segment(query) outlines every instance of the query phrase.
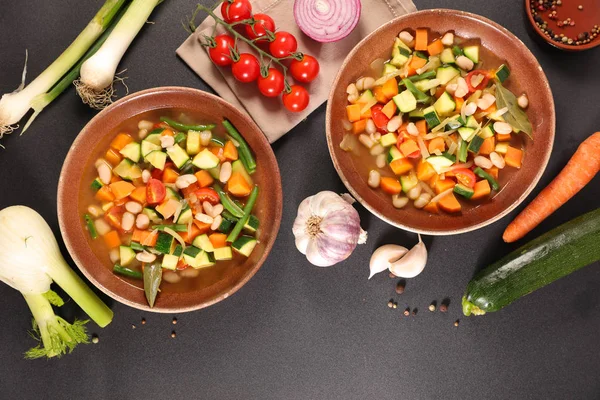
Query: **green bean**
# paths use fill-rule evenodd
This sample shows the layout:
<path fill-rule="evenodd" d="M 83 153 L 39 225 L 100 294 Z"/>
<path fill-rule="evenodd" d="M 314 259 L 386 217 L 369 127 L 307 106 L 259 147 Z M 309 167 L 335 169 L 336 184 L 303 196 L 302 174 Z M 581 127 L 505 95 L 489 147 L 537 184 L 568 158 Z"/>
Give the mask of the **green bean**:
<path fill-rule="evenodd" d="M 241 135 L 228 119 L 224 119 L 222 123 L 228 133 L 234 140 L 238 142 L 239 146 L 239 155 L 240 159 L 247 171 L 251 174 L 255 172 L 256 168 L 256 162 L 248 145 Z"/>
<path fill-rule="evenodd" d="M 480 177 L 487 180 L 494 191 L 495 189 L 496 191 L 500 189 L 500 187 L 497 181 L 488 173 L 479 167 L 475 168 L 474 173 Z"/>
<path fill-rule="evenodd" d="M 222 206 L 223 205 L 224 209 L 231 213 L 234 217 L 239 218 L 243 217 L 244 213 L 241 207 L 234 203 L 234 201 L 227 195 L 219 184 L 214 184 L 213 186 L 214 190 L 218 193 Z"/>
<path fill-rule="evenodd" d="M 143 276 L 141 272 L 125 267 L 122 266 L 118 264 L 115 264 L 113 268 L 113 272 L 118 273 L 118 274 L 132 278 L 139 279 L 143 279 Z"/>
<path fill-rule="evenodd" d="M 168 228 L 169 228 L 174 231 L 179 232 L 187 232 L 188 226 L 189 225 L 183 224 L 173 224 L 171 225 L 158 225 L 152 226 L 152 229 L 157 229 L 155 230 L 163 231 Z"/>
<path fill-rule="evenodd" d="M 85 220 L 87 229 L 92 239 L 97 239 L 98 235 L 94 222 L 92 218 L 89 214 L 85 214 L 84 218 Z"/>
<path fill-rule="evenodd" d="M 170 126 L 178 130 L 185 131 L 193 130 L 196 131 L 201 131 L 210 130 L 214 129 L 216 125 L 212 124 L 204 125 L 189 125 L 183 124 L 166 117 L 160 117 L 160 121 L 167 123 Z"/>
<path fill-rule="evenodd" d="M 253 208 L 258 196 L 258 186 L 255 186 L 250 194 L 247 202 L 244 208 L 244 214 L 241 218 L 237 223 L 227 238 L 227 242 L 234 242 L 238 237 L 241 232 L 248 221 L 250 217 Z"/>
<path fill-rule="evenodd" d="M 225 141 L 221 139 L 216 137 L 212 137 L 210 141 L 222 147 L 225 145 Z"/>

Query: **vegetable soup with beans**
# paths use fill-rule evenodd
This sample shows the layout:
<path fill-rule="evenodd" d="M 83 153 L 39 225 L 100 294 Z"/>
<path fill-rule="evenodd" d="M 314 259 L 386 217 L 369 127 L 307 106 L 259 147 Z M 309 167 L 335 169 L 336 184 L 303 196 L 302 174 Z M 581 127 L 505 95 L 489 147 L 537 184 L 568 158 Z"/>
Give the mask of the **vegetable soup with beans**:
<path fill-rule="evenodd" d="M 374 60 L 369 71 L 362 77 L 348 86 L 347 120 L 342 121 L 346 132 L 340 145 L 343 150 L 353 152 L 356 168 L 364 177 L 370 187 L 390 195 L 390 200 L 396 208 L 411 207 L 435 214 L 442 213 L 459 214 L 488 201 L 505 186 L 524 161 L 524 134 L 531 137 L 532 127 L 525 112 L 529 100 L 524 93 L 517 98 L 513 93 L 517 88 L 511 87 L 509 66 L 474 40 L 461 39 L 450 32 L 440 35 L 425 29 L 400 33 L 393 43 L 390 58 L 386 60 Z"/>
<path fill-rule="evenodd" d="M 228 120 L 211 121 L 195 116 L 190 116 L 179 110 L 160 110 L 148 112 L 125 122 L 108 146 L 99 150 L 85 174 L 87 180 L 80 207 L 83 223 L 89 234 L 90 245 L 95 253 L 113 272 L 129 282 L 144 289 L 148 302 L 152 307 L 159 291 L 188 291 L 208 286 L 219 281 L 228 268 L 234 268 L 252 253 L 257 243 L 260 216 L 255 205 L 259 196 L 259 182 L 255 182 L 253 174 L 257 166 L 254 155 L 242 136 Z"/>

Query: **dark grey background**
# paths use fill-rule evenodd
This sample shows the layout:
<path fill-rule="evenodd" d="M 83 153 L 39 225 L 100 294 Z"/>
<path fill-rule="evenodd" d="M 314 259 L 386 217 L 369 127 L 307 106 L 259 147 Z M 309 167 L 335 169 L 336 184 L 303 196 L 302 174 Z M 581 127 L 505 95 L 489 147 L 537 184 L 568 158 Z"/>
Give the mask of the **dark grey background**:
<path fill-rule="evenodd" d="M 59 360 L 24 361 L 21 354 L 34 344 L 26 334 L 32 318 L 21 294 L 0 283 L 0 399 L 141 399 L 145 398 L 270 399 L 599 399 L 600 270 L 597 263 L 544 289 L 495 314 L 469 319 L 461 317 L 460 296 L 475 271 L 516 247 L 503 244 L 500 237 L 510 217 L 476 232 L 450 237 L 426 237 L 430 258 L 424 273 L 409 281 L 404 295 L 394 294 L 394 282 L 384 273 L 367 282 L 369 254 L 380 244 L 392 242 L 411 246 L 417 236 L 390 227 L 360 208 L 364 228 L 369 230 L 370 242 L 358 248 L 349 260 L 328 270 L 311 266 L 295 248 L 291 228 L 299 201 L 321 190 L 345 190 L 331 164 L 325 140 L 325 105 L 273 146 L 281 169 L 285 202 L 280 234 L 270 257 L 254 278 L 231 298 L 205 310 L 177 316 L 180 322 L 173 327 L 170 315 L 149 315 L 110 301 L 116 318 L 104 331 L 91 324 L 90 330 L 100 335 L 99 345 L 80 346 L 74 353 Z M 479 13 L 503 25 L 520 37 L 538 58 L 547 75 L 555 97 L 557 112 L 555 151 L 536 193 L 562 168 L 581 140 L 600 128 L 598 105 L 600 49 L 578 54 L 563 53 L 537 42 L 527 30 L 522 1 L 416 0 L 418 8 L 448 7 Z M 78 132 L 94 114 L 69 90 L 45 111 L 24 136 L 12 135 L 1 142 L 8 148 L 0 152 L 0 208 L 18 203 L 32 206 L 44 216 L 57 234 L 56 189 L 62 161 Z M 99 7 L 101 1 L 61 0 L 0 1 L 0 93 L 12 91 L 19 83 L 25 47 L 29 50 L 29 78 L 33 78 L 63 50 Z M 120 64 L 126 67 L 130 91 L 165 85 L 180 85 L 210 90 L 173 52 L 186 37 L 179 20 L 194 8 L 194 0 L 166 0 L 151 17 L 157 24 L 146 26 Z M 530 235 L 529 239 L 598 206 L 599 177 Z M 451 298 L 448 314 L 427 312 L 430 301 Z M 81 314 L 71 302 L 62 313 L 69 319 Z M 408 318 L 401 316 L 405 306 L 418 307 L 418 316 Z M 391 311 L 386 304 L 393 296 L 400 305 Z M 452 326 L 457 317 L 462 319 L 459 328 Z M 178 338 L 169 337 L 174 327 Z"/>

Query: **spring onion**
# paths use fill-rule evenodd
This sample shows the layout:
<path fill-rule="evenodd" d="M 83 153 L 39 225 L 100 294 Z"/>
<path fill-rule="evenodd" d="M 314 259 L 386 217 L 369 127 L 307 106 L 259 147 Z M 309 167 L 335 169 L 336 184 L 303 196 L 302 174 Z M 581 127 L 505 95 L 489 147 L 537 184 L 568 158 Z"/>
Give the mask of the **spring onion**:
<path fill-rule="evenodd" d="M 160 117 L 160 121 L 167 123 L 170 126 L 178 130 L 183 131 L 187 131 L 191 130 L 196 131 L 201 131 L 210 130 L 214 129 L 216 125 L 212 124 L 204 125 L 189 125 L 183 124 L 173 120 L 166 117 Z"/>
<path fill-rule="evenodd" d="M 104 4 L 84 29 L 64 52 L 36 78 L 25 87 L 27 56 L 22 76 L 22 81 L 18 88 L 12 93 L 4 94 L 0 100 L 0 139 L 4 134 L 9 133 L 18 128 L 17 124 L 34 105 L 34 100 L 39 96 L 43 96 L 69 71 L 94 43 L 109 25 L 126 0 L 106 0 Z M 65 88 L 54 90 L 50 96 L 36 105 L 36 112 L 47 105 L 42 103 L 51 102 Z"/>
<path fill-rule="evenodd" d="M 258 186 L 255 186 L 250 194 L 247 202 L 243 210 L 244 213 L 240 220 L 238 221 L 233 229 L 227 238 L 227 242 L 235 242 L 235 241 L 248 221 L 250 217 L 253 208 L 258 196 Z"/>
<path fill-rule="evenodd" d="M 255 172 L 256 168 L 256 162 L 249 147 L 247 143 L 241 135 L 229 120 L 226 119 L 222 122 L 227 132 L 234 140 L 238 142 L 239 146 L 239 157 L 247 171 L 251 174 Z"/>
<path fill-rule="evenodd" d="M 348 36 L 358 23 L 361 13 L 361 4 L 360 0 L 295 0 L 293 12 L 297 24 L 306 35 L 319 42 L 332 42 L 340 40 Z"/>
<path fill-rule="evenodd" d="M 125 267 L 122 266 L 116 263 L 113 267 L 113 272 L 117 273 L 124 276 L 136 279 L 143 279 L 143 275 L 141 272 Z"/>
<path fill-rule="evenodd" d="M 243 218 L 244 212 L 242 208 L 234 202 L 222 188 L 219 184 L 214 184 L 213 187 L 219 196 L 221 203 L 226 211 L 227 211 L 237 218 Z"/>
<path fill-rule="evenodd" d="M 0 211 L 0 280 L 22 293 L 34 317 L 33 328 L 41 344 L 25 353 L 25 358 L 54 357 L 69 353 L 78 343 L 88 343 L 84 321 L 76 321 L 71 324 L 54 314 L 52 305 L 60 306 L 64 303 L 57 294 L 50 289 L 50 284 L 54 281 L 102 328 L 112 321 L 113 313 L 86 285 L 68 265 L 61 254 L 56 240 L 49 226 L 37 212 L 25 206 L 11 206 Z"/>
<path fill-rule="evenodd" d="M 125 13 L 105 42 L 95 54 L 83 63 L 81 67 L 81 74 L 80 79 L 74 82 L 78 93 L 83 102 L 96 109 L 102 109 L 112 103 L 112 97 L 114 93 L 113 83 L 118 65 L 130 45 L 146 22 L 151 13 L 162 0 L 133 0 Z"/>

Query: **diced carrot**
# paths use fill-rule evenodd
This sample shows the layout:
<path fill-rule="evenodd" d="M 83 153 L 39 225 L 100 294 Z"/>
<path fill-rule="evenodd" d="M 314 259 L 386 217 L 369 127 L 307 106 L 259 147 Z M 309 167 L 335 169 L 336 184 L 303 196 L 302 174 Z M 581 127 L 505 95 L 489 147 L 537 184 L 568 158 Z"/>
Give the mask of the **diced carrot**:
<path fill-rule="evenodd" d="M 361 108 L 360 104 L 354 104 L 346 106 L 347 117 L 350 122 L 354 122 L 360 120 Z"/>
<path fill-rule="evenodd" d="M 242 174 L 238 172 L 233 172 L 227 184 L 227 188 L 228 192 L 237 197 L 244 197 L 249 195 L 252 190 L 251 186 L 246 180 Z"/>
<path fill-rule="evenodd" d="M 410 62 L 409 67 L 415 70 L 421 68 L 427 64 L 427 60 L 425 60 L 425 59 L 415 55 L 413 55 Z"/>
<path fill-rule="evenodd" d="M 191 224 L 191 229 L 188 231 L 179 233 L 181 237 L 184 241 L 186 243 L 192 243 L 195 238 L 202 233 L 196 224 L 197 220 L 194 220 L 194 223 Z"/>
<path fill-rule="evenodd" d="M 112 249 L 121 246 L 121 242 L 118 231 L 112 230 L 102 236 L 106 245 L 109 249 Z"/>
<path fill-rule="evenodd" d="M 147 230 L 140 230 L 135 228 L 133 232 L 131 240 L 140 243 L 141 245 L 153 247 L 156 243 L 157 238 L 159 233 L 153 231 Z"/>
<path fill-rule="evenodd" d="M 209 149 L 213 154 L 219 158 L 220 162 L 222 162 L 226 161 L 226 158 L 224 156 L 224 151 L 222 147 L 210 147 Z"/>
<path fill-rule="evenodd" d="M 435 170 L 432 165 L 428 162 L 424 160 L 420 160 L 422 161 L 418 164 L 417 171 L 417 178 L 421 181 L 427 181 L 432 178 L 437 174 Z"/>
<path fill-rule="evenodd" d="M 129 201 L 129 196 L 127 196 L 125 197 L 120 199 L 116 199 L 115 198 L 114 203 L 116 206 L 120 206 L 123 205 Z"/>
<path fill-rule="evenodd" d="M 499 176 L 499 170 L 496 166 L 489 168 L 490 169 L 485 169 L 485 173 L 486 172 L 491 175 L 494 179 L 498 180 Z"/>
<path fill-rule="evenodd" d="M 461 205 L 456 198 L 453 193 L 450 193 L 440 199 L 439 202 L 439 207 L 445 211 L 452 213 L 459 212 L 461 211 Z"/>
<path fill-rule="evenodd" d="M 422 119 L 424 120 L 417 120 L 419 121 L 415 122 L 415 126 L 416 126 L 420 135 L 426 135 L 428 130 L 426 120 Z"/>
<path fill-rule="evenodd" d="M 400 146 L 400 150 L 405 157 L 407 157 L 412 154 L 421 150 L 415 141 L 411 139 L 408 140 L 405 140 Z"/>
<path fill-rule="evenodd" d="M 486 138 L 483 142 L 480 148 L 478 153 L 481 155 L 488 155 L 492 153 L 494 151 L 495 147 L 495 139 L 492 135 L 492 137 Z"/>
<path fill-rule="evenodd" d="M 113 166 L 115 166 L 120 163 L 121 159 L 122 159 L 120 153 L 111 148 L 106 152 L 105 157 L 105 159 Z"/>
<path fill-rule="evenodd" d="M 363 103 L 359 103 L 361 108 L 362 113 L 361 111 L 360 118 L 363 119 L 368 119 L 372 117 L 372 113 L 371 108 L 368 108 L 363 111 L 364 104 Z"/>
<path fill-rule="evenodd" d="M 435 97 L 438 98 L 442 96 L 445 92 L 446 91 L 444 86 L 441 86 L 436 89 Z"/>
<path fill-rule="evenodd" d="M 359 134 L 364 132 L 366 128 L 366 126 L 367 120 L 365 119 L 361 120 L 359 120 L 352 123 L 352 133 L 355 134 Z"/>
<path fill-rule="evenodd" d="M 210 229 L 211 224 L 204 223 L 197 220 L 194 220 L 194 223 L 197 228 L 198 228 L 199 232 L 199 234 L 203 234 L 209 231 Z"/>
<path fill-rule="evenodd" d="M 406 122 L 402 123 L 397 132 L 398 132 L 398 134 L 406 137 L 403 137 L 401 142 L 403 142 L 406 138 L 410 138 L 410 136 L 408 134 L 407 129 L 409 122 L 410 121 L 404 121 Z"/>
<path fill-rule="evenodd" d="M 383 91 L 383 86 L 375 86 L 372 91 L 376 100 L 380 103 L 384 104 L 391 100 L 387 97 L 386 97 Z"/>
<path fill-rule="evenodd" d="M 156 207 L 156 211 L 162 215 L 165 219 L 167 219 L 171 217 L 175 214 L 177 210 L 180 205 L 179 201 L 178 201 L 174 199 L 167 199 L 157 206 Z"/>
<path fill-rule="evenodd" d="M 454 95 L 455 106 L 455 110 L 461 110 L 462 107 L 465 100 L 463 98 L 455 97 Z"/>
<path fill-rule="evenodd" d="M 416 29 L 415 42 L 415 50 L 420 51 L 427 51 L 428 49 L 428 33 L 427 29 L 423 28 L 418 28 L 420 29 Z"/>
<path fill-rule="evenodd" d="M 174 132 L 170 129 L 166 128 L 161 132 L 161 136 L 174 136 Z"/>
<path fill-rule="evenodd" d="M 134 228 L 134 230 L 132 234 L 131 240 L 137 242 L 139 242 L 142 235 L 142 232 L 144 232 L 144 230 L 139 230 L 141 229 Z"/>
<path fill-rule="evenodd" d="M 523 151 L 510 146 L 508 146 L 507 152 L 504 158 L 506 164 L 515 168 L 520 168 L 522 163 Z"/>
<path fill-rule="evenodd" d="M 128 144 L 134 141 L 132 137 L 129 135 L 125 133 L 119 133 L 113 140 L 109 146 L 117 151 L 119 151 L 123 148 Z"/>
<path fill-rule="evenodd" d="M 497 108 L 496 103 L 493 103 L 491 106 L 484 110 L 482 111 L 487 114 L 489 114 L 488 115 L 493 113 L 497 111 Z"/>
<path fill-rule="evenodd" d="M 214 248 L 219 248 L 226 247 L 227 245 L 226 241 L 227 237 L 227 235 L 223 233 L 211 233 L 213 234 L 209 235 L 209 239 Z"/>
<path fill-rule="evenodd" d="M 121 199 L 130 195 L 135 189 L 134 185 L 126 181 L 120 181 L 109 184 L 110 188 L 116 199 Z"/>
<path fill-rule="evenodd" d="M 444 49 L 444 45 L 440 39 L 438 39 L 433 42 L 427 46 L 427 50 L 430 56 L 434 56 L 440 54 Z"/>
<path fill-rule="evenodd" d="M 235 146 L 232 141 L 227 141 L 224 147 L 224 156 L 227 160 L 234 161 L 238 159 L 239 157 L 238 150 Z"/>
<path fill-rule="evenodd" d="M 387 81 L 386 81 L 382 87 L 383 94 L 389 99 L 390 99 L 399 93 L 398 88 L 398 84 L 395 78 L 392 78 Z"/>
<path fill-rule="evenodd" d="M 406 73 L 405 75 L 401 75 L 402 78 L 404 78 L 416 75 L 417 74 L 417 70 L 410 65 L 410 63 L 408 64 L 406 68 Z"/>
<path fill-rule="evenodd" d="M 168 167 L 164 169 L 162 176 L 162 181 L 165 183 L 175 183 L 178 177 L 179 177 L 179 173 L 174 170 L 175 169 L 169 168 Z"/>
<path fill-rule="evenodd" d="M 439 214 L 439 209 L 437 201 L 436 203 L 431 202 L 429 203 L 423 207 L 424 210 L 429 212 L 433 214 Z"/>
<path fill-rule="evenodd" d="M 474 200 L 480 199 L 487 196 L 491 193 L 491 189 L 488 181 L 484 179 L 475 183 L 474 189 L 474 193 L 471 199 Z"/>
<path fill-rule="evenodd" d="M 394 101 L 390 100 L 381 110 L 384 115 L 391 119 L 396 113 L 397 109 L 397 107 Z"/>
<path fill-rule="evenodd" d="M 437 183 L 440 179 L 438 174 L 437 174 L 433 176 L 433 177 L 429 179 L 427 183 L 431 188 L 435 188 Z"/>
<path fill-rule="evenodd" d="M 408 159 L 404 158 L 400 159 L 398 159 L 393 161 L 390 163 L 390 167 L 394 173 L 394 174 L 399 176 L 402 175 L 406 174 L 408 172 L 413 169 L 413 165 Z"/>
<path fill-rule="evenodd" d="M 428 148 L 429 152 L 433 154 L 437 151 L 444 152 L 445 150 L 446 145 L 444 139 L 441 137 L 436 137 L 429 142 Z"/>
<path fill-rule="evenodd" d="M 210 186 L 214 181 L 213 177 L 210 174 L 210 173 L 205 170 L 198 170 L 194 175 L 196 176 L 198 184 L 202 188 Z"/>
<path fill-rule="evenodd" d="M 496 136 L 497 141 L 499 142 L 506 141 L 510 141 L 512 136 L 509 132 L 508 134 L 503 134 L 497 133 Z"/>
<path fill-rule="evenodd" d="M 439 194 L 449 189 L 453 188 L 456 184 L 453 180 L 449 179 L 439 179 L 435 184 L 435 190 L 437 194 Z"/>
<path fill-rule="evenodd" d="M 385 192 L 392 195 L 397 194 L 398 194 L 402 191 L 402 187 L 400 183 L 396 178 L 386 177 L 381 177 L 380 184 L 381 189 Z"/>
<path fill-rule="evenodd" d="M 133 200 L 134 200 L 143 205 L 146 203 L 146 193 L 147 191 L 145 186 L 140 186 L 133 190 L 131 194 L 128 196 Z"/>
<path fill-rule="evenodd" d="M 96 193 L 95 198 L 100 201 L 103 202 L 112 202 L 115 198 L 115 197 L 110 188 L 110 187 L 105 185 L 100 188 Z"/>

